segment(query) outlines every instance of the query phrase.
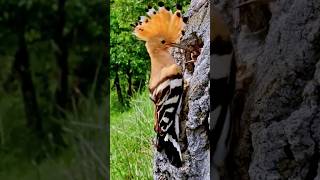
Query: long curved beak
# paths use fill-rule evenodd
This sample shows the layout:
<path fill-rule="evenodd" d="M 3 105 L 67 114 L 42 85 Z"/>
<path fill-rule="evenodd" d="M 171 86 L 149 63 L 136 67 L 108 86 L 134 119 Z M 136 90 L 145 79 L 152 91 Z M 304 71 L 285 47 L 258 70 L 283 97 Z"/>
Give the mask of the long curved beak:
<path fill-rule="evenodd" d="M 174 47 L 179 48 L 185 50 L 187 50 L 187 47 L 180 44 L 173 43 L 169 43 L 171 44 L 167 44 L 171 47 Z"/>

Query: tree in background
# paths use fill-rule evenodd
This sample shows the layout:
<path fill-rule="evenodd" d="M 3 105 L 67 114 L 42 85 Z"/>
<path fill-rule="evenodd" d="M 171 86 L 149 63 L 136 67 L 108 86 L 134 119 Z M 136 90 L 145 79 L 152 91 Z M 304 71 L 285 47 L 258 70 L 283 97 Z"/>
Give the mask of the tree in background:
<path fill-rule="evenodd" d="M 1 1 L 1 13 L 0 24 L 2 31 L 1 35 L 2 41 L 5 51 L 1 54 L 7 55 L 8 51 L 12 50 L 16 52 L 8 56 L 14 56 L 14 59 L 12 63 L 12 67 L 5 85 L 9 83 L 16 77 L 19 81 L 21 92 L 23 98 L 25 115 L 26 115 L 26 123 L 28 128 L 36 134 L 40 136 L 43 134 L 43 124 L 41 114 L 39 110 L 32 74 L 32 70 L 30 67 L 30 53 L 28 47 L 28 45 L 35 43 L 35 41 L 39 40 L 38 36 L 39 26 L 35 22 L 35 20 L 39 20 L 41 13 L 36 13 L 40 8 L 47 9 L 42 3 L 35 4 L 31 1 L 13 1 L 7 2 Z"/>
<path fill-rule="evenodd" d="M 68 45 L 70 41 L 69 41 L 68 37 L 71 36 L 72 32 L 65 33 L 64 31 L 66 22 L 66 13 L 65 8 L 66 0 L 58 0 L 58 8 L 56 12 L 57 13 L 53 37 L 54 42 L 57 47 L 55 51 L 56 61 L 57 61 L 57 65 L 59 68 L 58 85 L 55 94 L 55 98 L 57 110 L 56 110 L 58 114 L 61 116 L 65 115 L 61 112 L 61 108 L 62 110 L 66 109 L 68 101 L 69 95 L 69 84 L 68 79 L 69 73 L 68 60 L 69 50 Z"/>
<path fill-rule="evenodd" d="M 9 128 L 15 126 L 36 136 L 40 144 L 47 143 L 41 141 L 48 141 L 55 146 L 65 146 L 67 142 L 63 136 L 64 128 L 69 122 L 65 121 L 66 113 L 83 109 L 83 102 L 78 99 L 95 97 L 98 104 L 104 95 L 102 88 L 107 78 L 101 74 L 105 72 L 103 65 L 105 46 L 105 32 L 104 27 L 106 20 L 104 4 L 99 1 L 81 2 L 74 0 L 45 1 L 33 0 L 14 0 L 9 2 L 0 0 L 0 55 L 1 59 L 0 66 L 1 77 L 0 82 L 1 86 L 0 91 L 1 98 L 0 102 L 5 106 L 4 99 L 14 99 L 19 98 L 23 105 L 24 112 L 20 112 L 18 107 L 7 106 L 8 112 L 0 112 L 1 128 L 7 130 L 8 143 L 14 143 L 16 139 L 9 134 L 23 134 L 15 128 Z M 21 114 L 22 119 L 14 117 Z M 11 111 L 16 114 L 11 116 Z M 27 124 L 23 128 L 21 124 Z M 29 138 L 29 135 L 22 138 Z"/>

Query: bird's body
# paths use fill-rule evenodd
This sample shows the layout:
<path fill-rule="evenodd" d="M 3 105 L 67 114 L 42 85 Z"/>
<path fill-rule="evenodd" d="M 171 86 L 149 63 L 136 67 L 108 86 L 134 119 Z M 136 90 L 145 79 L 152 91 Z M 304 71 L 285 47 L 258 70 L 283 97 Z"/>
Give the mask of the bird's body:
<path fill-rule="evenodd" d="M 159 83 L 151 93 L 151 98 L 155 104 L 155 118 L 156 122 L 155 126 L 155 130 L 157 133 L 157 139 L 156 146 L 159 152 L 164 149 L 165 153 L 172 164 L 176 166 L 181 166 L 182 160 L 180 145 L 178 144 L 179 134 L 180 136 L 179 116 L 181 108 L 182 97 L 183 91 L 183 77 L 180 71 L 175 71 L 178 73 L 172 74 L 163 79 Z M 170 68 L 175 68 L 173 64 Z"/>
<path fill-rule="evenodd" d="M 183 78 L 181 68 L 176 63 L 174 59 L 169 52 L 169 49 L 178 43 L 183 33 L 184 24 L 184 20 L 181 14 L 181 6 L 177 4 L 177 11 L 173 14 L 169 7 L 164 7 L 164 3 L 160 2 L 158 11 L 151 7 L 146 10 L 148 17 L 143 16 L 139 17 L 140 21 L 134 26 L 134 34 L 141 40 L 146 41 L 146 47 L 151 60 L 151 71 L 149 83 L 150 96 L 155 105 L 155 120 L 154 129 L 157 134 L 156 143 L 156 147 L 159 152 L 164 151 L 167 157 L 172 164 L 178 167 L 182 166 L 182 159 L 180 147 L 178 142 L 180 133 L 179 120 L 183 90 Z"/>

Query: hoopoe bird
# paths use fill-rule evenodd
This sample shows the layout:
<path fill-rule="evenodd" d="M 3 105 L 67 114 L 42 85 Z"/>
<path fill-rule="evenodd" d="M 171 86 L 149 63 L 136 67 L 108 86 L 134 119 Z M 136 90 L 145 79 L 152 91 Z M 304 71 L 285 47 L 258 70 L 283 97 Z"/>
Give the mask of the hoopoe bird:
<path fill-rule="evenodd" d="M 163 2 L 158 2 L 159 8 L 157 10 L 150 6 L 146 10 L 148 16 L 140 16 L 138 21 L 134 26 L 133 34 L 139 39 L 146 42 L 145 45 L 151 60 L 151 72 L 149 82 L 150 99 L 155 103 L 154 122 L 154 129 L 157 134 L 156 141 L 156 147 L 159 152 L 164 151 L 171 164 L 177 167 L 182 167 L 182 158 L 180 146 L 178 142 L 180 133 L 179 120 L 179 114 L 181 109 L 181 105 L 183 92 L 183 74 L 180 66 L 177 65 L 173 57 L 170 55 L 169 50 L 172 47 L 179 47 L 179 42 L 184 33 L 184 27 L 187 19 L 182 16 L 182 7 L 178 3 L 176 6 L 176 10 L 173 14 L 169 7 L 165 7 Z"/>
<path fill-rule="evenodd" d="M 230 150 L 233 124 L 232 121 L 231 105 L 235 87 L 235 82 L 236 64 L 234 56 L 234 50 L 232 45 L 230 32 L 222 17 L 214 7 L 210 11 L 212 17 L 211 26 L 211 44 L 210 77 L 210 153 L 211 151 L 210 158 L 212 179 L 216 180 L 223 179 L 229 179 L 230 172 L 228 172 L 228 158 Z"/>

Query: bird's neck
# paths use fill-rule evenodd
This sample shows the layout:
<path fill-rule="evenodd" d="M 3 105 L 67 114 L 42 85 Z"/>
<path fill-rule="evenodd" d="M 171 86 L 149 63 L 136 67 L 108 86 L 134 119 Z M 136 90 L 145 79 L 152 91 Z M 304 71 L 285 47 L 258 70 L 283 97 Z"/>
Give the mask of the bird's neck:
<path fill-rule="evenodd" d="M 176 64 L 173 58 L 167 50 L 155 50 L 157 51 L 153 51 L 149 52 L 149 53 L 151 60 L 151 72 L 149 84 L 149 88 L 154 88 L 160 81 L 168 76 L 168 73 L 164 73 L 166 69 Z"/>

